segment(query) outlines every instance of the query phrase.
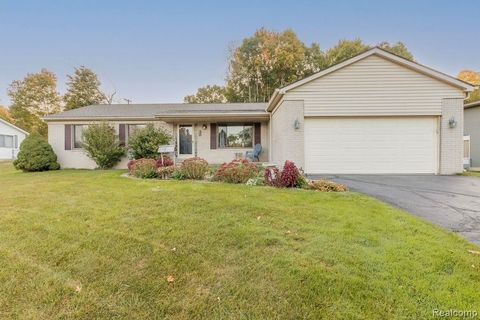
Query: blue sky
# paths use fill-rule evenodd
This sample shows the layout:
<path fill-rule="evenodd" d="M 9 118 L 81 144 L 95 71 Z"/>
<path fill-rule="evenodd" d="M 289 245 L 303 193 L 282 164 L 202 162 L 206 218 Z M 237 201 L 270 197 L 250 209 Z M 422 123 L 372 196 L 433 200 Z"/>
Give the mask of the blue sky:
<path fill-rule="evenodd" d="M 117 98 L 127 98 L 136 103 L 171 102 L 182 102 L 184 96 L 193 93 L 199 87 L 206 84 L 222 84 L 226 74 L 228 48 L 261 27 L 279 31 L 291 27 L 305 44 L 318 41 L 322 49 L 329 48 L 340 39 L 360 38 L 366 43 L 375 44 L 383 40 L 393 42 L 404 41 L 418 62 L 455 76 L 462 67 L 480 71 L 480 0 L 446 1 L 442 0 L 390 1 L 305 1 L 301 0 L 253 1 L 126 1 L 120 0 L 16 1 L 0 0 L 0 104 L 8 105 L 7 87 L 12 80 L 24 78 L 25 74 L 47 68 L 58 75 L 60 93 L 65 91 L 65 76 L 76 66 L 85 65 L 97 73 L 107 91 L 118 90 Z"/>

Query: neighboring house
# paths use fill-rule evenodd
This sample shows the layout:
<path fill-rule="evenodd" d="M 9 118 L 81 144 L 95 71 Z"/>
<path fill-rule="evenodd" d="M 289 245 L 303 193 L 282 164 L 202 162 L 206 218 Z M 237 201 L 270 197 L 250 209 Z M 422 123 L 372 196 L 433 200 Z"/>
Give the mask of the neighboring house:
<path fill-rule="evenodd" d="M 80 149 L 82 125 L 100 121 L 109 121 L 115 126 L 120 138 L 128 144 L 128 135 L 136 126 L 152 122 L 168 128 L 174 138 L 179 159 L 194 156 L 202 157 L 211 163 L 220 163 L 241 157 L 257 143 L 262 144 L 264 151 L 259 160 L 282 164 L 286 160 L 292 160 L 308 174 L 365 174 L 398 173 L 454 174 L 463 171 L 463 103 L 467 93 L 474 90 L 474 86 L 376 47 L 341 63 L 275 91 L 269 102 L 264 104 L 142 104 L 89 106 L 46 117 L 49 128 L 49 139 L 63 167 L 94 168 L 95 164 Z M 118 165 L 126 167 L 126 160 Z"/>
<path fill-rule="evenodd" d="M 16 158 L 21 142 L 23 141 L 28 134 L 27 132 L 4 120 L 0 118 L 0 160 L 12 160 Z"/>
<path fill-rule="evenodd" d="M 464 108 L 464 119 L 465 117 L 464 131 L 466 136 L 469 136 L 469 148 L 468 147 L 465 149 L 469 150 L 470 156 L 470 166 L 473 168 L 480 168 L 480 101 L 476 101 L 465 105 Z"/>

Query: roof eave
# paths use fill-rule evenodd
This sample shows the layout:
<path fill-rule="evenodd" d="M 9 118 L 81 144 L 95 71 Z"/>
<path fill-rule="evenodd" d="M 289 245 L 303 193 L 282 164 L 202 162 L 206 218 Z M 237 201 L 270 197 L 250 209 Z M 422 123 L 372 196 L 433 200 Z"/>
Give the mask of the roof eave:
<path fill-rule="evenodd" d="M 169 121 L 196 120 L 206 121 L 209 120 L 240 120 L 268 120 L 270 115 L 266 112 L 243 113 L 241 112 L 239 113 L 191 113 L 185 114 L 181 113 L 163 114 L 159 114 L 155 115 L 155 119 L 164 121 L 168 122 Z"/>
<path fill-rule="evenodd" d="M 61 117 L 63 118 L 57 117 L 43 117 L 42 119 L 46 122 L 54 122 L 77 121 L 135 121 L 148 120 L 152 121 L 156 119 L 155 118 L 149 117 L 135 117 L 131 116 L 127 117 L 119 116 L 99 116 L 97 117 Z"/>
<path fill-rule="evenodd" d="M 273 110 L 281 99 L 283 95 L 285 92 L 285 90 L 281 89 L 275 89 L 275 90 L 267 105 L 266 111 L 269 112 L 273 111 Z"/>
<path fill-rule="evenodd" d="M 29 135 L 30 134 L 26 131 L 22 129 L 7 121 L 0 118 L 0 122 L 1 122 L 21 132 L 25 134 L 25 135 Z"/>

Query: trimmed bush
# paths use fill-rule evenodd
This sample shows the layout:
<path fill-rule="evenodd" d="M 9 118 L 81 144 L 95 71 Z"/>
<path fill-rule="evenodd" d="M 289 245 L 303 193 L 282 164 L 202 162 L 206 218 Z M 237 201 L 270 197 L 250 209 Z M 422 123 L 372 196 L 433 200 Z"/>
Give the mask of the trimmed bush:
<path fill-rule="evenodd" d="M 116 135 L 115 130 L 112 126 L 107 123 L 103 123 L 99 124 L 91 124 L 84 130 L 82 147 L 90 158 L 95 161 L 95 162 L 100 169 L 109 169 L 119 162 L 125 154 L 125 148 L 119 145 L 119 141 Z"/>
<path fill-rule="evenodd" d="M 172 164 L 172 166 L 166 166 L 158 167 L 157 169 L 158 177 L 162 179 L 167 179 L 171 178 L 172 175 L 175 170 L 175 168 Z"/>
<path fill-rule="evenodd" d="M 15 161 L 13 163 L 16 169 L 26 172 L 57 170 L 61 168 L 57 161 L 57 157 L 48 142 L 41 136 L 37 134 L 31 134 L 23 140 L 20 146 L 20 150 Z"/>
<path fill-rule="evenodd" d="M 208 162 L 202 158 L 196 157 L 192 157 L 194 158 L 185 159 L 180 166 L 180 170 L 185 178 L 185 179 L 189 179 L 200 180 L 204 179 L 206 174 L 208 171 Z"/>
<path fill-rule="evenodd" d="M 241 160 L 234 160 L 228 163 L 223 163 L 220 167 L 216 172 L 213 179 L 219 181 L 230 183 L 245 183 L 249 180 L 257 176 L 258 172 L 256 165 L 252 162 L 248 160 L 245 159 Z"/>
<path fill-rule="evenodd" d="M 129 152 L 134 159 L 139 159 L 143 158 L 156 159 L 158 158 L 158 146 L 168 144 L 172 137 L 162 128 L 155 128 L 153 124 L 147 124 L 145 128 L 141 128 L 136 130 L 128 139 L 128 148 Z"/>
<path fill-rule="evenodd" d="M 129 173 L 134 176 L 138 178 L 148 179 L 157 178 L 158 174 L 156 164 L 156 160 L 152 159 L 139 159 L 132 163 L 129 169 Z"/>
<path fill-rule="evenodd" d="M 179 167 L 176 167 L 172 173 L 171 175 L 171 179 L 180 180 L 185 180 L 186 178 L 182 171 L 181 171 Z"/>
<path fill-rule="evenodd" d="M 343 192 L 348 191 L 348 189 L 345 185 L 333 182 L 334 181 L 324 180 L 314 180 L 309 183 L 309 186 L 311 189 L 323 192 Z"/>
<path fill-rule="evenodd" d="M 287 160 L 284 165 L 283 170 L 280 172 L 278 168 L 266 169 L 264 175 L 266 185 L 282 188 L 290 188 L 297 187 L 297 181 L 299 181 L 300 173 L 294 162 Z"/>

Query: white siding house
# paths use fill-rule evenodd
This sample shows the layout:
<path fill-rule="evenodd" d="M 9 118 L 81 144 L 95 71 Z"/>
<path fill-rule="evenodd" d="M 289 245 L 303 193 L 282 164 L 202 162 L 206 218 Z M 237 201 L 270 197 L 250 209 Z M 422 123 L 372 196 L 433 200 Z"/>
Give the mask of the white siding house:
<path fill-rule="evenodd" d="M 281 166 L 287 160 L 293 161 L 308 174 L 454 174 L 463 171 L 463 99 L 476 87 L 455 78 L 374 47 L 363 53 L 287 86 L 276 90 L 268 103 L 120 105 L 103 105 L 89 106 L 46 117 L 49 127 L 49 139 L 62 167 L 91 168 L 96 167 L 80 147 L 76 148 L 76 126 L 99 121 L 110 121 L 115 127 L 121 141 L 128 143 L 125 133 L 130 123 L 153 122 L 169 126 L 176 149 L 176 158 L 180 160 L 197 155 L 212 163 L 221 163 L 245 156 L 246 152 L 260 144 L 263 151 L 257 160 L 261 162 L 272 162 Z M 125 159 L 118 167 L 126 167 Z"/>
<path fill-rule="evenodd" d="M 12 160 L 16 158 L 21 142 L 23 141 L 28 134 L 27 132 L 0 118 L 0 160 Z"/>

